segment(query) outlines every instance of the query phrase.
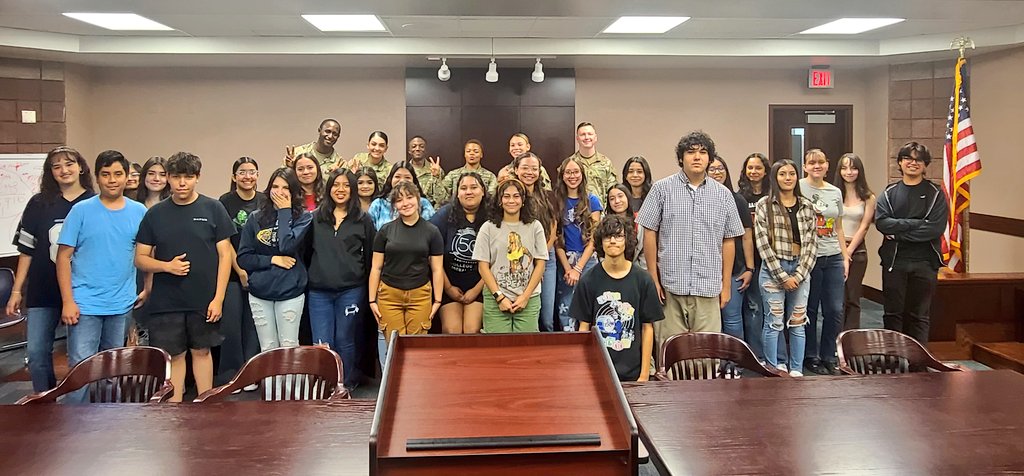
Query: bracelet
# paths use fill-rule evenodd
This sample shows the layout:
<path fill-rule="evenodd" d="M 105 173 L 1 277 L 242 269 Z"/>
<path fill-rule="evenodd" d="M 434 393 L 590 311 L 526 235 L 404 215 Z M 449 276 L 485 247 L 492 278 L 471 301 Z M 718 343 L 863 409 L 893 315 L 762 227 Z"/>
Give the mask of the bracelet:
<path fill-rule="evenodd" d="M 442 301 L 440 300 L 434 300 L 433 303 L 436 304 L 441 304 Z"/>
<path fill-rule="evenodd" d="M 579 273 L 582 273 L 582 269 L 576 265 L 571 268 Z"/>
<path fill-rule="evenodd" d="M 508 298 L 506 296 L 502 294 L 503 295 L 499 295 L 499 297 L 496 301 L 496 303 L 500 303 L 503 300 Z"/>
<path fill-rule="evenodd" d="M 20 294 L 18 295 L 22 294 L 21 291 L 18 291 L 14 290 L 16 291 L 11 291 L 11 294 Z"/>
<path fill-rule="evenodd" d="M 377 303 L 376 299 L 374 299 L 369 301 L 369 304 L 375 304 Z"/>

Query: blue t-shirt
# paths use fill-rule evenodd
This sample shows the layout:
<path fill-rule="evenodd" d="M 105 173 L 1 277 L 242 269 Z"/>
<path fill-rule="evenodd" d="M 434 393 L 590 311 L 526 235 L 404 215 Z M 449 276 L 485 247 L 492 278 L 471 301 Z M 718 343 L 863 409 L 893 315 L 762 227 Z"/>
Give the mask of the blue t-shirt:
<path fill-rule="evenodd" d="M 75 204 L 66 217 L 58 239 L 58 244 L 75 248 L 72 258 L 72 288 L 75 301 L 83 315 L 112 315 L 123 314 L 131 310 L 136 299 L 136 269 L 134 265 L 135 241 L 139 226 L 147 210 L 142 204 L 125 198 L 125 206 L 118 210 L 111 210 L 102 204 L 98 195 Z"/>
<path fill-rule="evenodd" d="M 566 251 L 581 252 L 585 249 L 586 245 L 583 240 L 582 233 L 579 223 L 575 219 L 575 208 L 580 198 L 567 198 L 566 210 L 565 215 L 562 219 L 563 223 L 563 233 L 565 248 Z M 603 210 L 600 200 L 593 194 L 589 194 L 589 201 L 591 212 L 599 212 Z"/>

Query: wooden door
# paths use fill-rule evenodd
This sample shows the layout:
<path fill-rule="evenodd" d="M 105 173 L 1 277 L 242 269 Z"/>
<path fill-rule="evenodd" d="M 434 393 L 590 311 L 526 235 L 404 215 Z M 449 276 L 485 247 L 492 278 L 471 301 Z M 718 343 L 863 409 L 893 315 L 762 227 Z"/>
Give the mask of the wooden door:
<path fill-rule="evenodd" d="M 798 169 L 802 168 L 803 152 L 811 148 L 819 148 L 825 153 L 829 161 L 829 175 L 826 179 L 830 181 L 838 169 L 838 159 L 845 153 L 853 151 L 852 114 L 852 105 L 769 105 L 769 160 L 773 162 L 782 158 L 793 159 L 798 165 Z"/>

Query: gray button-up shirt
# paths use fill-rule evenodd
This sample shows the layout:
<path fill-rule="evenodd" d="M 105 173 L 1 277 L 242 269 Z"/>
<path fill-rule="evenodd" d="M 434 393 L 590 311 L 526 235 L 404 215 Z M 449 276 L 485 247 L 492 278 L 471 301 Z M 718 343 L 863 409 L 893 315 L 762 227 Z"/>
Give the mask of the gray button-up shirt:
<path fill-rule="evenodd" d="M 738 213 L 733 194 L 721 184 L 709 178 L 696 187 L 691 187 L 685 173 L 681 172 L 657 181 L 652 187 L 635 220 L 641 227 L 658 232 L 657 260 L 660 282 L 665 290 L 675 295 L 709 297 L 716 297 L 722 292 L 722 246 L 724 240 L 743 235 L 744 231 Z"/>

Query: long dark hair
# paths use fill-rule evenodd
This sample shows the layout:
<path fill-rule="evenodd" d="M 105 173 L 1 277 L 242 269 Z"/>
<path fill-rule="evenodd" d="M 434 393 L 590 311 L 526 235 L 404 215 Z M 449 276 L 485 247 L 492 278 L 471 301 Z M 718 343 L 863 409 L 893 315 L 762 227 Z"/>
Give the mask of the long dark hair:
<path fill-rule="evenodd" d="M 349 199 L 346 205 L 346 215 L 345 220 L 354 219 L 359 219 L 363 213 L 357 191 L 357 175 L 342 166 L 331 172 L 325 185 L 323 195 L 320 199 L 320 203 L 315 212 L 315 216 L 318 222 L 332 225 L 336 225 L 334 214 L 337 205 L 331 195 L 331 192 L 337 180 L 343 180 L 347 181 L 350 187 L 350 194 Z"/>
<path fill-rule="evenodd" d="M 842 155 L 837 164 L 837 169 L 832 183 L 841 190 L 844 201 L 846 197 L 846 183 L 841 173 L 844 161 L 849 161 L 849 165 L 858 170 L 858 176 L 854 183 L 855 192 L 862 201 L 866 201 L 874 195 L 867 183 L 863 163 L 860 157 L 854 153 L 847 153 Z"/>
<path fill-rule="evenodd" d="M 461 174 L 455 184 L 455 190 L 450 204 L 451 208 L 451 212 L 448 216 L 448 223 L 454 225 L 464 220 L 468 221 L 465 210 L 458 198 L 458 191 L 462 181 L 468 178 L 477 181 L 483 193 L 480 204 L 476 213 L 475 219 L 472 223 L 474 229 L 479 230 L 479 228 L 488 218 L 488 207 L 487 205 L 490 201 L 487 191 L 487 187 L 479 174 L 475 172 L 466 172 Z"/>
<path fill-rule="evenodd" d="M 144 164 L 140 173 L 140 185 L 136 193 L 136 200 L 144 205 L 152 192 L 148 188 L 145 183 L 146 177 L 150 169 L 155 166 L 159 166 L 164 169 L 166 175 L 168 175 L 166 159 L 159 156 L 154 156 L 147 160 Z M 166 199 L 170 194 L 170 185 L 168 180 L 164 187 L 159 193 L 160 200 Z"/>
<path fill-rule="evenodd" d="M 243 156 L 238 159 L 233 163 L 232 168 L 232 177 L 229 191 L 234 192 L 237 190 L 237 182 L 236 184 L 237 177 L 235 176 L 240 166 L 244 164 L 249 163 L 254 165 L 258 172 L 258 163 L 252 158 L 247 156 Z"/>
<path fill-rule="evenodd" d="M 324 183 L 322 171 L 318 161 L 312 153 L 306 152 L 296 157 L 291 163 L 290 169 L 295 173 L 297 181 L 297 166 L 299 161 L 303 159 L 307 159 L 313 162 L 316 170 L 316 175 L 313 184 L 313 195 L 318 201 L 323 194 L 324 187 Z M 304 201 L 304 191 L 302 191 L 301 182 L 300 183 L 300 196 Z"/>
<path fill-rule="evenodd" d="M 291 202 L 292 220 L 298 218 L 301 214 L 305 212 L 304 197 L 304 193 L 296 174 L 292 168 L 288 167 L 280 167 L 271 174 L 264 192 L 267 198 L 262 204 L 259 210 L 258 219 L 258 224 L 262 227 L 268 227 L 274 224 L 277 218 L 277 210 L 273 201 L 271 193 L 274 182 L 277 178 L 282 178 L 288 185 L 291 196 Z"/>
<path fill-rule="evenodd" d="M 527 224 L 532 222 L 536 219 L 533 215 L 531 205 L 530 207 L 531 197 L 527 194 L 525 185 L 517 179 L 507 179 L 497 186 L 495 197 L 490 201 L 489 220 L 499 229 L 504 217 L 504 211 L 501 202 L 501 197 L 505 189 L 514 186 L 521 195 L 523 201 L 523 205 L 520 210 L 520 222 Z"/>
<path fill-rule="evenodd" d="M 714 156 L 709 163 L 708 167 L 709 169 L 714 162 L 719 162 L 724 169 L 725 173 L 725 182 L 722 184 L 731 192 L 735 192 L 732 184 L 731 175 L 728 167 L 725 161 L 719 156 Z"/>
<path fill-rule="evenodd" d="M 622 183 L 613 184 L 606 192 L 605 197 L 605 203 L 607 204 L 606 211 L 606 215 L 620 215 L 627 216 L 631 221 L 636 211 L 632 207 L 632 203 L 629 199 L 631 196 L 630 185 Z M 617 189 L 626 194 L 626 208 L 625 212 L 621 214 L 615 212 L 611 209 L 610 192 Z M 595 241 L 595 246 L 600 246 L 596 243 Z"/>
<path fill-rule="evenodd" d="M 774 180 L 768 173 L 769 167 L 769 163 L 767 157 L 763 154 L 755 152 L 747 156 L 743 162 L 740 170 L 741 174 L 737 181 L 739 192 L 748 202 L 752 201 L 755 197 L 753 187 L 746 174 L 746 169 L 749 163 L 752 159 L 756 159 L 760 160 L 765 170 L 765 176 L 761 182 L 761 194 L 765 194 Z"/>
<path fill-rule="evenodd" d="M 553 192 L 545 191 L 541 185 L 542 179 L 543 162 L 541 158 L 530 150 L 521 154 L 514 159 L 512 165 L 512 175 L 521 180 L 516 174 L 518 167 L 522 161 L 528 158 L 533 158 L 537 160 L 538 164 L 538 174 L 537 181 L 534 185 L 533 192 L 529 192 L 532 216 L 540 222 L 544 228 L 545 238 L 548 239 L 552 229 L 552 224 L 555 223 L 556 218 L 554 214 L 555 210 L 551 203 L 550 196 Z M 514 136 L 522 137 L 528 141 L 523 133 L 518 133 Z"/>
<path fill-rule="evenodd" d="M 557 171 L 555 190 L 557 201 L 557 234 L 559 244 L 564 245 L 564 218 L 567 214 L 568 188 L 563 179 L 565 169 L 570 162 L 576 163 L 581 171 L 581 181 L 577 188 L 578 201 L 573 211 L 574 221 L 578 223 L 582 234 L 582 239 L 584 243 L 591 240 L 595 224 L 591 218 L 592 211 L 590 204 L 587 179 L 584 167 L 573 156 L 563 160 Z"/>
<path fill-rule="evenodd" d="M 412 182 L 418 190 L 420 198 L 421 197 L 425 196 L 418 180 L 416 172 L 410 161 L 403 161 L 398 163 L 394 164 L 385 182 L 381 187 L 380 197 L 387 199 L 390 199 L 391 193 L 393 188 L 392 183 L 394 176 L 399 169 L 404 169 L 408 171 L 412 177 Z"/>
<path fill-rule="evenodd" d="M 775 237 L 774 214 L 774 204 L 778 204 L 780 208 L 784 208 L 780 198 L 781 190 L 776 180 L 771 180 L 767 198 L 767 230 L 769 242 L 774 247 Z M 772 166 L 770 171 L 771 177 L 777 177 L 780 169 L 786 166 L 792 166 L 799 175 L 799 170 L 794 161 L 787 159 L 778 159 Z M 798 180 L 793 189 L 793 193 L 797 200 L 796 205 L 798 208 L 801 204 L 801 194 L 799 181 Z M 791 228 L 789 221 L 789 214 L 784 212 L 785 227 L 787 230 Z"/>
<path fill-rule="evenodd" d="M 357 169 L 355 173 L 358 185 L 358 179 L 364 175 L 372 179 L 374 186 L 373 193 L 370 198 L 372 200 L 378 197 L 381 191 L 381 187 L 379 179 L 374 169 L 367 166 L 362 166 Z M 358 199 L 358 190 L 357 189 L 356 194 Z"/>
<path fill-rule="evenodd" d="M 88 191 L 93 191 L 93 180 L 88 163 L 78 151 L 72 148 L 64 146 L 60 146 L 51 150 L 44 161 L 40 178 L 40 193 L 42 198 L 48 203 L 53 203 L 61 194 L 60 186 L 57 182 L 53 175 L 53 163 L 65 156 L 66 157 L 77 162 L 80 168 L 79 184 Z"/>
<path fill-rule="evenodd" d="M 644 181 L 641 186 L 642 191 L 640 199 L 645 200 L 652 186 L 652 179 L 650 167 L 646 159 L 642 156 L 633 156 L 626 160 L 622 170 L 622 181 L 628 185 L 626 177 L 631 164 L 636 163 L 640 164 L 644 173 Z M 632 192 L 631 190 L 627 193 L 627 197 L 632 197 Z"/>

